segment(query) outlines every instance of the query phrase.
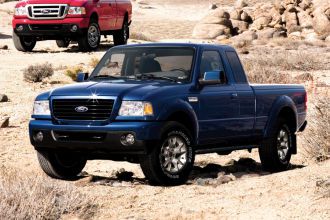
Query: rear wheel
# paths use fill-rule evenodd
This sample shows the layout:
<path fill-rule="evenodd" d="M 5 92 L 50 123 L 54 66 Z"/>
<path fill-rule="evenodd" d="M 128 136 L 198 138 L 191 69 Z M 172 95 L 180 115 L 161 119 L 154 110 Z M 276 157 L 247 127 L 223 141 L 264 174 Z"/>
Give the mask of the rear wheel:
<path fill-rule="evenodd" d="M 293 139 L 293 135 L 296 135 L 290 131 L 289 127 L 283 118 L 279 118 L 277 122 L 274 127 L 274 131 L 272 137 L 262 145 L 259 149 L 259 153 L 261 162 L 264 169 L 270 171 L 281 171 L 287 169 L 289 165 L 292 153 Z"/>
<path fill-rule="evenodd" d="M 12 37 L 13 38 L 13 42 L 15 47 L 18 51 L 27 52 L 29 52 L 33 50 L 36 44 L 36 42 L 35 38 L 32 37 L 18 36 L 14 31 Z"/>
<path fill-rule="evenodd" d="M 193 149 L 191 145 L 191 137 L 188 130 L 182 125 L 178 123 L 174 122 L 169 122 L 165 127 L 164 131 L 165 131 L 164 135 L 161 141 L 153 148 L 149 154 L 142 158 L 140 164 L 143 172 L 151 184 L 160 185 L 174 185 L 181 184 L 186 182 L 191 171 L 193 167 L 194 159 L 194 153 Z"/>
<path fill-rule="evenodd" d="M 78 40 L 79 49 L 82 51 L 87 51 L 96 50 L 98 47 L 100 43 L 101 37 L 100 29 L 99 26 L 96 21 L 91 21 L 87 30 Z"/>
<path fill-rule="evenodd" d="M 66 152 L 60 153 L 48 151 L 37 151 L 37 155 L 39 163 L 43 171 L 49 176 L 54 178 L 68 180 L 76 178 L 77 176 L 82 170 L 85 166 L 87 161 L 84 157 L 78 154 L 71 152 Z"/>
<path fill-rule="evenodd" d="M 127 19 L 125 19 L 123 24 L 122 29 L 119 30 L 115 32 L 113 36 L 114 44 L 115 46 L 119 45 L 123 45 L 127 44 L 128 38 L 129 40 L 129 25 Z"/>
<path fill-rule="evenodd" d="M 69 39 L 63 39 L 61 40 L 56 40 L 56 43 L 58 47 L 63 48 L 67 48 L 69 45 L 71 40 Z"/>

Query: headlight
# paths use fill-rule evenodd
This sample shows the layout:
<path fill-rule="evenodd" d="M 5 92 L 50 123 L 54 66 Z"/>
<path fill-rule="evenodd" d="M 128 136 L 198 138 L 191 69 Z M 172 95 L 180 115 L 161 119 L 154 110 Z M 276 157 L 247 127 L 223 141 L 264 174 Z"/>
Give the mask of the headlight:
<path fill-rule="evenodd" d="M 69 7 L 68 14 L 71 15 L 82 15 L 86 14 L 86 9 L 83 7 Z"/>
<path fill-rule="evenodd" d="M 50 115 L 49 101 L 48 100 L 46 101 L 35 101 L 34 104 L 33 111 L 33 115 Z"/>
<path fill-rule="evenodd" d="M 138 101 L 123 101 L 119 111 L 119 116 L 148 116 L 153 115 L 153 111 L 152 104 L 148 102 Z"/>
<path fill-rule="evenodd" d="M 27 15 L 27 7 L 23 6 L 20 7 L 16 8 L 15 9 L 14 15 L 15 14 L 17 16 L 23 16 Z"/>

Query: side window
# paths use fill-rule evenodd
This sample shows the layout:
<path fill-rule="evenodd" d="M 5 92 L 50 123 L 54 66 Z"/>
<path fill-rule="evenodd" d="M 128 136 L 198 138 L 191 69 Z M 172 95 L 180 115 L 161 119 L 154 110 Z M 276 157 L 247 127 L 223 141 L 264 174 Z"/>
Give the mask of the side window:
<path fill-rule="evenodd" d="M 232 70 L 236 83 L 247 83 L 247 79 L 243 68 L 236 53 L 232 51 L 226 51 L 226 55 L 227 57 Z"/>
<path fill-rule="evenodd" d="M 217 51 L 204 51 L 202 55 L 201 63 L 200 68 L 200 76 L 202 77 L 205 72 L 212 71 L 224 71 L 224 70 L 220 55 Z"/>
<path fill-rule="evenodd" d="M 113 54 L 104 64 L 100 71 L 100 75 L 107 75 L 120 76 L 123 74 L 121 74 L 123 66 L 123 64 L 125 56 L 124 54 Z"/>

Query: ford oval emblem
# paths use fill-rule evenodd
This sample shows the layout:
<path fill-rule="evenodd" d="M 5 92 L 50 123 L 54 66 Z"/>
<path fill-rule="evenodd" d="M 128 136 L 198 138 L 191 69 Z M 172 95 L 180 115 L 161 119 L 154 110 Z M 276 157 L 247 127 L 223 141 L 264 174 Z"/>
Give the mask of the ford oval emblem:
<path fill-rule="evenodd" d="M 88 110 L 89 109 L 85 106 L 79 106 L 75 108 L 75 111 L 77 112 L 84 113 L 82 112 L 87 112 Z"/>
<path fill-rule="evenodd" d="M 44 9 L 40 11 L 44 14 L 46 14 L 50 13 L 50 10 L 49 9 Z"/>

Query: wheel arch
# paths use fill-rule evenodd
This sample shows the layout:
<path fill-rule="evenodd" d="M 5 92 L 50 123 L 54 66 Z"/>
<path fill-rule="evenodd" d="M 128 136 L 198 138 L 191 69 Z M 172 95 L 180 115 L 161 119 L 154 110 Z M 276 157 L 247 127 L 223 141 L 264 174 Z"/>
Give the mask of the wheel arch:
<path fill-rule="evenodd" d="M 98 22 L 99 21 L 99 17 L 96 11 L 95 11 L 91 13 L 90 17 L 90 21 L 94 21 Z"/>

